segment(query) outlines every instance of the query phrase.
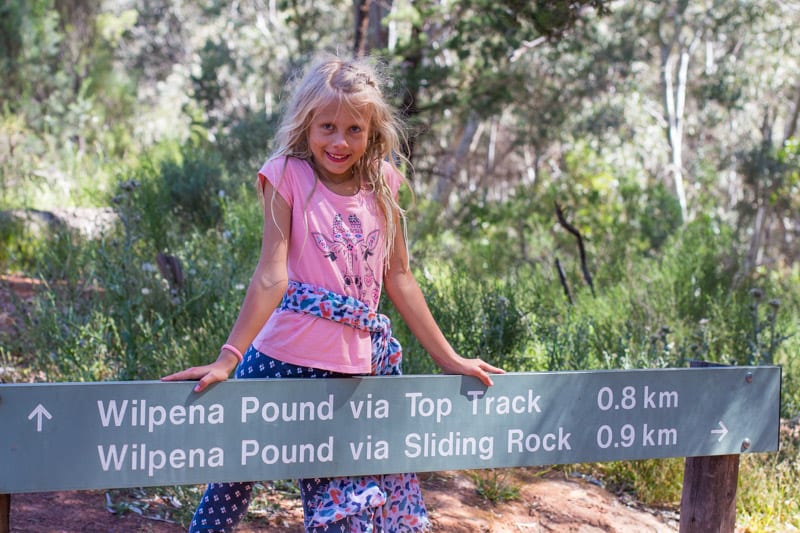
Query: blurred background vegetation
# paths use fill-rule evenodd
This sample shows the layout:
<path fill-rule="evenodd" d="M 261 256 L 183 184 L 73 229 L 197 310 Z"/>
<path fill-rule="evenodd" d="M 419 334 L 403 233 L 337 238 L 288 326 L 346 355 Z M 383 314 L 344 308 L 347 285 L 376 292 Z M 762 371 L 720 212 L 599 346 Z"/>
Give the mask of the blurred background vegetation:
<path fill-rule="evenodd" d="M 16 301 L 19 319 L 0 333 L 0 379 L 66 381 L 155 378 L 184 366 L 212 361 L 232 324 L 259 251 L 261 216 L 254 188 L 255 172 L 267 155 L 287 80 L 318 50 L 376 55 L 387 68 L 391 98 L 409 125 L 412 186 L 418 199 L 410 214 L 410 242 L 415 272 L 444 331 L 462 354 L 480 356 L 511 371 L 676 367 L 696 358 L 729 364 L 782 364 L 782 415 L 788 421 L 780 454 L 743 457 L 738 519 L 748 531 L 779 531 L 800 526 L 796 418 L 800 411 L 800 265 L 800 142 L 797 130 L 800 107 L 800 3 L 774 0 L 634 1 L 253 0 L 232 2 L 209 0 L 5 0 L 0 7 L 0 238 L 0 273 L 35 278 L 43 287 L 30 302 Z M 680 497 L 680 461 L 647 461 L 584 466 L 611 486 L 654 504 L 675 506 Z M 405 347 L 407 374 L 436 371 L 399 319 L 395 331 Z M 68 223 L 76 213 L 112 220 L 91 231 Z"/>

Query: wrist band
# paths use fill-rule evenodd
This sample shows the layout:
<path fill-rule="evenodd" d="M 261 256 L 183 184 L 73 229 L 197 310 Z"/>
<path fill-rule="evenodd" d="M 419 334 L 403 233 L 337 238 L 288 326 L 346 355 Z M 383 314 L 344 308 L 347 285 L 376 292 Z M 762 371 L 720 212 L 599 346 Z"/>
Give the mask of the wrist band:
<path fill-rule="evenodd" d="M 226 349 L 232 352 L 238 359 L 240 363 L 243 359 L 243 356 L 240 350 L 234 346 L 226 343 L 221 347 L 221 351 L 222 350 Z"/>

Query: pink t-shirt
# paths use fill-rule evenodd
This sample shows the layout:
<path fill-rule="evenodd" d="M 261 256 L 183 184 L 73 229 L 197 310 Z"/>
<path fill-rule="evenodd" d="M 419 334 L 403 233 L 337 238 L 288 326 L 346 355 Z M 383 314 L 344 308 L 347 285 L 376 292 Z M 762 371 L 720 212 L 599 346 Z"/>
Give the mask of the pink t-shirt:
<path fill-rule="evenodd" d="M 353 196 L 342 196 L 334 193 L 315 179 L 310 163 L 300 159 L 280 157 L 266 162 L 259 172 L 259 181 L 268 180 L 291 208 L 291 233 L 288 254 L 288 275 L 290 279 L 326 288 L 337 293 L 355 297 L 376 310 L 380 299 L 385 255 L 383 218 L 373 192 L 363 189 Z M 325 319 L 295 312 L 276 309 L 252 343 L 256 349 L 272 357 L 295 365 L 319 368 L 343 373 L 362 374 L 369 373 L 371 365 L 371 342 L 369 333 Z M 402 177 L 386 162 L 384 171 L 389 187 L 396 196 Z"/>

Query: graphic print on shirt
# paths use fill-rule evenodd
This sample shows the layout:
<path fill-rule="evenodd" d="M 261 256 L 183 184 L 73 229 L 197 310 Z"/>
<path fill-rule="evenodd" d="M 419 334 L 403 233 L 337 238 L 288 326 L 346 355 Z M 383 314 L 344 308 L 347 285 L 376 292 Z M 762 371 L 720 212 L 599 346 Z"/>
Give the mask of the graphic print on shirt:
<path fill-rule="evenodd" d="M 336 213 L 332 225 L 332 236 L 330 237 L 318 232 L 311 232 L 318 249 L 339 268 L 347 288 L 353 291 L 357 298 L 367 303 L 374 308 L 378 305 L 379 290 L 371 261 L 375 261 L 374 255 L 379 239 L 380 229 L 373 230 L 368 236 L 364 236 L 360 219 L 354 213 L 348 216 L 346 225 L 341 214 Z"/>

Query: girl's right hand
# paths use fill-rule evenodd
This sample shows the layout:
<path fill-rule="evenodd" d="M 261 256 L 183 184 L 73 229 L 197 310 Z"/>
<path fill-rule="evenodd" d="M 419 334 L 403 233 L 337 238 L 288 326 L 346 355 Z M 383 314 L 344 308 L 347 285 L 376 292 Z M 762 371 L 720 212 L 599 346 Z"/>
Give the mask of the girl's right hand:
<path fill-rule="evenodd" d="M 210 364 L 197 367 L 193 367 L 162 377 L 161 381 L 199 381 L 194 388 L 194 392 L 201 392 L 214 383 L 227 380 L 232 371 L 234 370 L 238 361 L 235 357 L 221 354 L 217 361 Z"/>

